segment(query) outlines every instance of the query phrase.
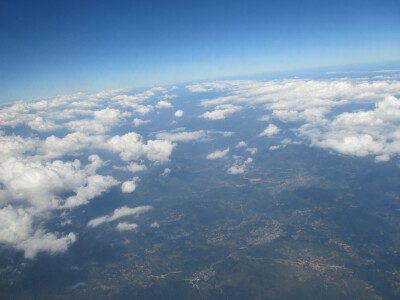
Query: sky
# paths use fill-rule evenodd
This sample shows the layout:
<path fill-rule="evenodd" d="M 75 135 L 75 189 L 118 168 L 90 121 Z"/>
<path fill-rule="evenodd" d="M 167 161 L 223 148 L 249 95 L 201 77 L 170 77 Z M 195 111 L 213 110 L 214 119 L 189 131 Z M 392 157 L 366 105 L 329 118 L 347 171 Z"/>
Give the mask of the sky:
<path fill-rule="evenodd" d="M 400 61 L 400 2 L 393 0 L 367 1 L 329 1 L 231 1 L 63 1 L 13 1 L 0 1 L 0 103 L 78 92 L 93 92 L 106 89 L 131 88 L 221 77 L 320 67 L 394 61 Z"/>

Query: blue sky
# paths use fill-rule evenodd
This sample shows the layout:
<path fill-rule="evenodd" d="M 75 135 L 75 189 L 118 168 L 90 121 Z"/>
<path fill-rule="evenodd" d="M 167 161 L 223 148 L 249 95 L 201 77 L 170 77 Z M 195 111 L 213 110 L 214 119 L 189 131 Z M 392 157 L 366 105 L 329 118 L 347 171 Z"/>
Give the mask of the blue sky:
<path fill-rule="evenodd" d="M 114 1 L 13 1 L 0 1 L 0 102 L 4 102 L 81 91 L 86 92 L 116 88 L 126 88 L 235 75 L 329 66 L 400 60 L 400 0 L 361 1 L 285 1 Z"/>

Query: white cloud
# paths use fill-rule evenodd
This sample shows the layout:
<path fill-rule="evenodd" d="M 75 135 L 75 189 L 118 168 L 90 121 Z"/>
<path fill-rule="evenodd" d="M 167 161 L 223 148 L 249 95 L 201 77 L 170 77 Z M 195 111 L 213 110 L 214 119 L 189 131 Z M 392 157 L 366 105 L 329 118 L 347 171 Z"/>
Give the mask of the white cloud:
<path fill-rule="evenodd" d="M 57 129 L 61 126 L 57 126 L 52 120 L 48 121 L 48 120 L 45 121 L 42 117 L 38 116 L 35 117 L 35 118 L 27 123 L 33 130 L 40 131 L 52 131 Z"/>
<path fill-rule="evenodd" d="M 86 178 L 86 186 L 80 186 L 76 191 L 76 195 L 71 197 L 67 198 L 63 207 L 67 208 L 71 208 L 86 204 L 88 204 L 90 200 L 96 197 L 109 190 L 113 186 L 118 184 L 119 182 L 110 176 L 93 175 Z"/>
<path fill-rule="evenodd" d="M 233 165 L 235 166 L 231 166 L 228 170 L 228 174 L 234 175 L 244 173 L 245 167 L 242 165 Z"/>
<path fill-rule="evenodd" d="M 158 222 L 154 222 L 149 226 L 152 228 L 160 228 L 160 226 Z"/>
<path fill-rule="evenodd" d="M 141 171 L 143 171 L 147 169 L 146 165 L 142 164 L 139 164 L 135 162 L 131 162 L 130 164 L 124 167 L 114 167 L 114 168 L 122 170 L 125 170 L 134 173 Z"/>
<path fill-rule="evenodd" d="M 174 114 L 175 117 L 179 118 L 183 116 L 184 112 L 183 110 L 177 110 Z"/>
<path fill-rule="evenodd" d="M 24 251 L 24 257 L 26 258 L 33 259 L 37 253 L 42 251 L 54 254 L 60 252 L 65 252 L 70 244 L 74 243 L 76 240 L 76 236 L 73 232 L 67 235 L 59 238 L 54 233 L 47 233 L 40 229 L 35 230 L 32 226 L 33 222 L 33 217 L 31 213 L 21 208 L 15 208 L 9 205 L 0 209 L 0 243 L 5 243 L 10 244 L 17 249 Z"/>
<path fill-rule="evenodd" d="M 207 137 L 206 131 L 202 130 L 198 130 L 200 131 L 186 132 L 181 132 L 173 133 L 163 132 L 159 133 L 156 135 L 157 139 L 173 141 L 187 142 L 192 141 L 198 141 L 203 139 Z"/>
<path fill-rule="evenodd" d="M 165 168 L 162 174 L 160 175 L 163 176 L 167 176 L 171 173 L 171 169 L 169 168 Z"/>
<path fill-rule="evenodd" d="M 222 158 L 230 151 L 230 148 L 229 147 L 224 150 L 220 151 L 218 151 L 218 150 L 214 152 L 207 155 L 206 158 L 210 160 Z"/>
<path fill-rule="evenodd" d="M 229 115 L 234 113 L 242 109 L 242 107 L 238 106 L 234 106 L 230 104 L 226 104 L 222 105 L 219 105 L 215 107 L 214 111 L 208 112 L 206 112 L 200 116 L 203 118 L 213 120 L 217 120 L 224 119 Z"/>
<path fill-rule="evenodd" d="M 76 132 L 95 133 L 100 134 L 104 133 L 108 131 L 113 127 L 117 125 L 126 117 L 130 115 L 130 113 L 121 111 L 116 109 L 106 108 L 101 110 L 93 111 L 93 119 L 86 119 L 74 120 L 67 123 L 67 127 Z"/>
<path fill-rule="evenodd" d="M 135 176 L 137 177 L 133 177 L 131 181 L 126 181 L 122 184 L 121 188 L 122 192 L 127 193 L 133 193 L 131 192 L 135 191 L 137 185 L 136 184 L 138 180 L 139 182 L 139 177 Z"/>
<path fill-rule="evenodd" d="M 258 149 L 256 148 L 247 148 L 246 151 L 250 152 L 251 155 L 255 155 L 253 154 L 257 153 Z"/>
<path fill-rule="evenodd" d="M 194 85 L 186 86 L 186 88 L 190 90 L 192 92 L 207 92 L 208 90 L 205 86 L 198 84 Z"/>
<path fill-rule="evenodd" d="M 247 145 L 247 143 L 243 141 L 240 141 L 235 147 L 235 148 L 246 147 Z"/>
<path fill-rule="evenodd" d="M 134 118 L 133 120 L 133 124 L 136 126 L 141 126 L 139 125 L 145 124 L 150 122 L 150 120 L 143 120 L 138 118 Z"/>
<path fill-rule="evenodd" d="M 16 248 L 24 251 L 24 257 L 26 258 L 33 259 L 38 252 L 44 251 L 49 253 L 54 254 L 61 252 L 65 252 L 71 244 L 73 244 L 76 240 L 76 235 L 73 233 L 69 233 L 69 234 L 58 239 L 55 234 L 51 233 L 45 233 L 41 231 L 37 231 L 33 236 L 27 239 L 16 245 Z"/>
<path fill-rule="evenodd" d="M 239 156 L 238 158 L 233 166 L 230 167 L 227 171 L 228 174 L 235 175 L 244 173 L 247 165 L 253 162 L 253 160 L 250 156 L 246 161 L 241 160 Z"/>
<path fill-rule="evenodd" d="M 103 161 L 96 155 L 90 155 L 89 164 L 82 168 L 79 160 L 65 162 L 58 160 L 51 162 L 46 162 L 26 157 L 12 157 L 0 163 L 0 181 L 2 185 L 0 193 L 0 241 L 11 245 L 15 248 L 24 251 L 27 258 L 33 258 L 38 252 L 43 251 L 51 253 L 64 252 L 76 239 L 75 233 L 71 233 L 61 237 L 56 233 L 46 232 L 42 224 L 49 219 L 54 211 L 86 204 L 92 199 L 108 190 L 112 186 L 119 183 L 112 176 L 103 176 L 96 174 L 96 170 L 104 165 Z M 64 194 L 74 194 L 66 199 Z"/>
<path fill-rule="evenodd" d="M 270 116 L 266 115 L 265 115 L 261 117 L 257 120 L 262 121 L 269 121 L 270 120 Z"/>
<path fill-rule="evenodd" d="M 166 94 L 161 97 L 164 99 L 172 99 L 177 97 L 177 95 L 171 94 L 173 95 Z"/>
<path fill-rule="evenodd" d="M 131 224 L 124 222 L 122 222 L 117 225 L 117 230 L 122 231 L 120 232 L 125 231 L 130 231 L 135 230 L 140 227 L 138 226 L 140 225 L 134 224 L 136 223 Z"/>
<path fill-rule="evenodd" d="M 117 135 L 108 140 L 106 144 L 106 148 L 112 151 L 119 152 L 122 159 L 126 161 L 136 160 L 142 157 L 145 157 L 150 160 L 155 161 L 164 162 L 168 161 L 172 151 L 175 146 L 170 140 L 148 140 L 146 145 L 143 141 L 142 136 L 134 132 L 130 132 L 122 136 Z"/>
<path fill-rule="evenodd" d="M 171 108 L 172 106 L 172 104 L 170 102 L 162 100 L 158 101 L 158 102 L 156 106 L 158 108 Z"/>
<path fill-rule="evenodd" d="M 273 124 L 269 124 L 267 128 L 261 133 L 257 136 L 270 136 L 278 133 L 281 130 L 278 127 Z"/>
<path fill-rule="evenodd" d="M 89 221 L 87 226 L 90 227 L 96 227 L 104 223 L 108 223 L 121 218 L 124 217 L 134 215 L 139 215 L 148 211 L 153 207 L 149 206 L 139 206 L 135 208 L 130 208 L 126 206 L 123 206 L 123 207 L 115 209 L 112 215 L 108 215 L 96 218 Z"/>

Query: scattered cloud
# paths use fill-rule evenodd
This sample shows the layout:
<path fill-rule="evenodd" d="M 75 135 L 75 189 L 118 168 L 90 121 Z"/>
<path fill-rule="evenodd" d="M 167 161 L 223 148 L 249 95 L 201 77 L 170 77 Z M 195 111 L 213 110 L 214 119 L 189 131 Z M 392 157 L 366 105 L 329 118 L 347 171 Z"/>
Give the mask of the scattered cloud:
<path fill-rule="evenodd" d="M 125 161 L 137 160 L 142 157 L 146 157 L 148 159 L 152 161 L 166 162 L 169 161 L 169 158 L 175 145 L 170 140 L 164 139 L 153 140 L 149 140 L 144 144 L 142 136 L 134 132 L 130 132 L 122 136 L 117 135 L 108 140 L 106 144 L 106 148 L 112 151 L 119 152 L 121 158 Z"/>
<path fill-rule="evenodd" d="M 96 218 L 89 221 L 87 225 L 89 227 L 96 227 L 104 223 L 108 223 L 124 217 L 135 215 L 133 216 L 139 215 L 148 211 L 153 207 L 149 206 L 139 206 L 135 208 L 130 208 L 126 206 L 123 206 L 123 207 L 115 209 L 112 215 L 107 215 Z"/>
<path fill-rule="evenodd" d="M 133 193 L 131 192 L 135 191 L 137 185 L 135 184 L 139 181 L 139 177 L 135 176 L 137 177 L 133 177 L 132 180 L 123 182 L 123 185 L 122 183 L 121 188 L 122 192 L 127 193 Z"/>
<path fill-rule="evenodd" d="M 246 151 L 250 152 L 251 155 L 255 155 L 253 154 L 257 153 L 258 149 L 256 148 L 247 148 Z"/>
<path fill-rule="evenodd" d="M 162 174 L 160 175 L 163 176 L 167 176 L 171 173 L 171 169 L 169 168 L 165 168 Z"/>
<path fill-rule="evenodd" d="M 213 120 L 217 120 L 224 119 L 229 115 L 234 113 L 242 109 L 242 107 L 240 106 L 236 106 L 229 104 L 225 104 L 223 105 L 219 105 L 215 107 L 213 111 L 209 112 L 206 112 L 200 116 L 203 118 Z"/>
<path fill-rule="evenodd" d="M 164 132 L 158 133 L 155 138 L 162 140 L 166 140 L 174 142 L 181 142 L 198 141 L 202 140 L 208 136 L 204 130 L 197 130 L 199 131 L 187 132 L 176 132 L 172 133 Z"/>
<path fill-rule="evenodd" d="M 134 173 L 141 171 L 143 171 L 147 169 L 146 165 L 142 164 L 139 164 L 135 162 L 131 162 L 130 164 L 124 167 L 115 167 L 113 168 L 127 171 Z"/>
<path fill-rule="evenodd" d="M 267 128 L 261 133 L 257 136 L 263 137 L 261 136 L 270 136 L 278 133 L 280 130 L 277 126 L 273 124 L 269 124 Z"/>
<path fill-rule="evenodd" d="M 138 225 L 134 223 L 132 224 L 124 222 L 120 222 L 122 223 L 118 223 L 117 228 L 117 230 L 122 231 L 120 232 L 125 231 L 130 231 L 135 230 L 140 227 L 138 226 L 140 225 Z"/>
<path fill-rule="evenodd" d="M 230 167 L 227 171 L 228 174 L 235 175 L 244 173 L 247 165 L 251 163 L 252 163 L 253 159 L 250 157 L 245 161 L 243 162 L 242 160 L 238 159 L 233 166 Z"/>
<path fill-rule="evenodd" d="M 183 116 L 184 112 L 183 110 L 177 110 L 174 114 L 175 117 L 179 118 Z"/>
<path fill-rule="evenodd" d="M 143 120 L 138 118 L 134 118 L 133 120 L 133 124 L 136 126 L 139 126 L 150 122 L 150 120 Z"/>
<path fill-rule="evenodd" d="M 149 226 L 152 228 L 160 228 L 160 226 L 158 222 L 154 222 Z"/>
<path fill-rule="evenodd" d="M 159 108 L 171 108 L 172 106 L 172 104 L 170 102 L 162 100 L 161 100 L 157 103 L 156 107 Z"/>
<path fill-rule="evenodd" d="M 236 148 L 247 147 L 247 143 L 243 141 L 242 141 L 238 142 L 238 144 L 234 147 Z"/>
<path fill-rule="evenodd" d="M 210 160 L 222 158 L 230 151 L 230 148 L 229 147 L 224 150 L 220 151 L 218 151 L 218 150 L 214 152 L 207 155 L 206 158 Z"/>

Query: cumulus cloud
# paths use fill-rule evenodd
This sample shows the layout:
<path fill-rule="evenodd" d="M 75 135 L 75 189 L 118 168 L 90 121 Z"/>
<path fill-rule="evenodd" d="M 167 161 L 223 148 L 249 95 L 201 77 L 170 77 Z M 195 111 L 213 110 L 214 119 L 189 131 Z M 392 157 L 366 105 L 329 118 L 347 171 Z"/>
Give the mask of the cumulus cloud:
<path fill-rule="evenodd" d="M 26 157 L 12 157 L 0 163 L 0 181 L 2 185 L 0 193 L 0 242 L 5 242 L 20 250 L 24 250 L 26 258 L 33 258 L 38 252 L 43 251 L 51 253 L 64 252 L 76 239 L 75 233 L 71 233 L 61 237 L 56 233 L 46 232 L 41 224 L 49 218 L 54 210 L 60 210 L 86 204 L 92 199 L 108 190 L 108 189 L 119 182 L 110 176 L 103 176 L 96 174 L 96 170 L 104 165 L 103 161 L 96 155 L 90 155 L 88 164 L 83 169 L 79 160 L 69 161 L 64 162 L 59 160 L 48 162 L 37 160 L 32 160 Z M 66 198 L 64 194 L 74 194 Z"/>
<path fill-rule="evenodd" d="M 210 160 L 222 158 L 230 151 L 230 148 L 229 147 L 224 150 L 220 151 L 218 151 L 218 150 L 214 152 L 207 155 L 206 158 Z"/>
<path fill-rule="evenodd" d="M 277 126 L 273 124 L 269 124 L 267 128 L 261 133 L 257 136 L 263 137 L 261 136 L 270 136 L 278 133 L 280 130 Z"/>
<path fill-rule="evenodd" d="M 246 150 L 248 153 L 249 151 L 251 155 L 255 155 L 253 154 L 257 153 L 258 149 L 256 148 L 247 148 Z"/>
<path fill-rule="evenodd" d="M 108 140 L 106 144 L 106 148 L 112 151 L 119 152 L 122 159 L 126 161 L 136 160 L 142 157 L 145 157 L 150 160 L 155 161 L 164 162 L 169 161 L 169 156 L 171 155 L 172 151 L 175 146 L 170 140 L 163 139 L 153 140 L 148 140 L 146 145 L 143 141 L 142 136 L 134 132 L 130 132 L 122 136 L 117 135 Z"/>
<path fill-rule="evenodd" d="M 136 188 L 136 184 L 139 180 L 139 177 L 135 176 L 137 177 L 133 177 L 132 180 L 123 182 L 122 186 L 121 187 L 122 192 L 127 193 L 132 193 Z"/>
<path fill-rule="evenodd" d="M 42 251 L 54 254 L 60 252 L 65 252 L 70 245 L 76 241 L 76 235 L 73 233 L 60 237 L 52 233 L 47 233 L 41 229 L 34 229 L 32 225 L 33 223 L 33 214 L 22 208 L 16 208 L 10 205 L 9 205 L 0 209 L 0 243 L 6 243 L 11 245 L 16 249 L 24 251 L 24 257 L 26 258 L 33 259 L 37 253 Z"/>
<path fill-rule="evenodd" d="M 224 119 L 229 115 L 234 113 L 242 109 L 242 107 L 229 104 L 225 104 L 223 105 L 219 105 L 215 107 L 213 111 L 210 112 L 206 112 L 200 116 L 203 118 L 213 120 L 217 120 Z"/>
<path fill-rule="evenodd" d="M 172 106 L 172 104 L 170 102 L 162 100 L 158 101 L 158 102 L 156 106 L 158 108 L 171 108 Z"/>
<path fill-rule="evenodd" d="M 184 112 L 183 110 L 177 110 L 174 114 L 175 117 L 179 118 L 183 116 Z"/>
<path fill-rule="evenodd" d="M 250 157 L 245 161 L 244 162 L 241 160 L 237 160 L 234 165 L 230 167 L 227 171 L 228 174 L 235 175 L 244 173 L 247 165 L 251 163 L 252 163 L 253 159 Z"/>
<path fill-rule="evenodd" d="M 143 120 L 138 118 L 134 118 L 133 120 L 133 124 L 136 126 L 141 126 L 139 125 L 145 124 L 150 122 L 150 120 Z"/>
<path fill-rule="evenodd" d="M 237 148 L 246 147 L 247 145 L 247 143 L 243 141 L 242 141 L 238 142 L 238 144 L 234 147 Z"/>
<path fill-rule="evenodd" d="M 162 174 L 160 175 L 163 176 L 167 176 L 171 173 L 171 169 L 169 168 L 165 168 Z"/>
<path fill-rule="evenodd" d="M 87 225 L 89 227 L 96 227 L 104 223 L 108 223 L 124 217 L 134 215 L 134 216 L 139 215 L 148 211 L 153 207 L 149 206 L 139 206 L 135 208 L 130 208 L 126 206 L 123 206 L 123 207 L 115 209 L 112 215 L 109 215 L 103 216 L 90 220 Z"/>
<path fill-rule="evenodd" d="M 24 251 L 24 257 L 26 258 L 33 259 L 38 252 L 44 251 L 53 254 L 66 251 L 70 245 L 76 241 L 76 235 L 73 233 L 69 233 L 69 234 L 58 239 L 55 234 L 51 233 L 45 233 L 41 231 L 37 231 L 33 236 L 27 239 L 16 245 L 16 248 Z"/>
<path fill-rule="evenodd" d="M 135 230 L 140 227 L 138 226 L 140 225 L 138 225 L 134 223 L 132 224 L 124 222 L 122 222 L 117 225 L 117 230 L 122 231 L 120 232 L 125 231 L 130 231 Z"/>
<path fill-rule="evenodd" d="M 149 226 L 152 228 L 160 228 L 160 226 L 158 222 L 154 222 Z"/>
<path fill-rule="evenodd" d="M 104 176 L 93 174 L 93 168 L 81 169 L 79 159 L 72 162 L 65 162 L 58 160 L 51 162 L 30 161 L 26 159 L 19 159 L 12 158 L 2 163 L 0 169 L 0 180 L 4 187 L 3 197 L 2 201 L 16 201 L 26 203 L 38 210 L 55 209 L 63 206 L 63 199 L 60 195 L 64 192 L 75 192 L 75 195 L 67 199 L 64 205 L 71 207 L 88 203 L 89 200 L 105 191 L 110 187 L 118 183 L 115 179 L 110 176 Z M 96 160 L 94 163 L 99 164 Z"/>

